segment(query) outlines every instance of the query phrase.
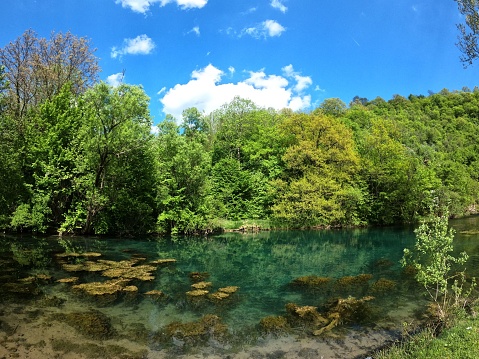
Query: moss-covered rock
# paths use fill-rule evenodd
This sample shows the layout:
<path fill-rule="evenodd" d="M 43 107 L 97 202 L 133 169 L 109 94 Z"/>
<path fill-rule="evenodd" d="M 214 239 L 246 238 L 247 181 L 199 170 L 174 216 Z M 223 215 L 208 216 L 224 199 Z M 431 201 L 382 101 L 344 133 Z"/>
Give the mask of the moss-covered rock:
<path fill-rule="evenodd" d="M 192 282 L 195 283 L 199 282 L 204 281 L 209 278 L 210 274 L 207 272 L 191 272 L 190 274 L 189 272 L 189 277 Z"/>
<path fill-rule="evenodd" d="M 320 289 L 322 288 L 331 281 L 331 278 L 327 277 L 322 277 L 314 275 L 310 275 L 308 276 L 304 276 L 296 278 L 291 282 L 291 285 L 300 287 L 304 287 L 310 289 Z"/>
<path fill-rule="evenodd" d="M 281 333 L 287 331 L 289 327 L 289 324 L 286 317 L 281 316 L 268 316 L 261 319 L 259 324 L 262 331 L 268 333 Z"/>
<path fill-rule="evenodd" d="M 196 289 L 204 289 L 208 288 L 212 286 L 212 282 L 208 282 L 202 281 L 200 282 L 194 283 L 190 286 L 193 288 Z"/>
<path fill-rule="evenodd" d="M 371 286 L 371 292 L 377 294 L 384 294 L 389 293 L 395 289 L 397 284 L 396 281 L 390 280 L 385 278 L 381 278 L 374 282 Z"/>
<path fill-rule="evenodd" d="M 54 317 L 58 320 L 63 318 L 66 323 L 73 327 L 88 338 L 106 340 L 104 339 L 109 339 L 116 335 L 116 332 L 112 326 L 110 318 L 103 313 L 97 310 L 92 310 L 85 312 L 78 312 L 62 314 L 59 314 Z"/>
<path fill-rule="evenodd" d="M 216 339 L 223 339 L 228 333 L 228 328 L 217 315 L 207 314 L 198 320 L 184 323 L 178 322 L 172 322 L 165 327 L 163 332 L 165 335 L 167 340 L 170 340 L 174 338 L 179 339 L 191 344 L 203 343 L 213 336 Z"/>

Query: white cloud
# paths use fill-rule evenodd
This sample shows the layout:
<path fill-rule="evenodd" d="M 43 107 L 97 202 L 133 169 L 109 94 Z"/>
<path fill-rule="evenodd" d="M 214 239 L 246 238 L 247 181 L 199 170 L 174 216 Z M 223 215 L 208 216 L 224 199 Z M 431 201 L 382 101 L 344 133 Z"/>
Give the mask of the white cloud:
<path fill-rule="evenodd" d="M 145 14 L 149 10 L 150 6 L 156 3 L 160 3 L 160 6 L 164 6 L 170 3 L 176 3 L 181 9 L 202 8 L 207 4 L 208 0 L 115 0 L 115 4 L 121 4 L 123 8 L 130 8 L 132 11 Z"/>
<path fill-rule="evenodd" d="M 194 33 L 198 36 L 200 36 L 200 30 L 198 26 L 193 27 L 189 32 L 188 30 L 188 34 L 190 33 Z"/>
<path fill-rule="evenodd" d="M 132 11 L 140 13 L 145 13 L 148 11 L 149 7 L 154 1 L 150 0 L 116 0 L 115 3 L 117 4 L 121 4 L 123 8 L 130 8 Z"/>
<path fill-rule="evenodd" d="M 225 73 L 211 64 L 202 69 L 193 71 L 191 76 L 191 80 L 185 84 L 177 84 L 168 90 L 160 100 L 163 105 L 163 113 L 172 115 L 179 120 L 184 109 L 191 107 L 195 107 L 200 111 L 208 114 L 233 100 L 235 96 L 251 100 L 261 107 L 278 109 L 289 108 L 296 111 L 308 108 L 311 104 L 311 96 L 302 93 L 312 82 L 310 77 L 302 76 L 294 70 L 291 65 L 285 67 L 290 71 L 287 77 L 276 75 L 267 75 L 264 70 L 256 71 L 247 71 L 249 77 L 242 81 L 235 83 L 220 83 Z M 232 66 L 228 71 L 232 73 Z M 292 78 L 291 84 L 288 78 Z"/>
<path fill-rule="evenodd" d="M 160 0 L 161 6 L 164 6 L 169 3 L 175 3 L 183 9 L 198 8 L 202 8 L 207 4 L 208 0 Z"/>
<path fill-rule="evenodd" d="M 144 35 L 140 35 L 133 39 L 124 39 L 123 47 L 119 49 L 117 47 L 113 47 L 111 51 L 111 57 L 114 58 L 120 57 L 120 59 L 123 55 L 130 54 L 134 55 L 139 54 L 145 55 L 150 53 L 156 46 L 152 39 L 147 36 L 148 35 L 142 34 Z"/>
<path fill-rule="evenodd" d="M 282 4 L 281 0 L 272 0 L 271 3 L 271 5 L 272 7 L 277 9 L 284 13 L 287 11 L 287 7 L 283 4 Z"/>
<path fill-rule="evenodd" d="M 273 20 L 267 20 L 263 22 L 264 29 L 268 31 L 269 36 L 273 37 L 276 36 L 280 36 L 282 32 L 286 30 L 284 27 L 277 22 Z"/>
<path fill-rule="evenodd" d="M 117 87 L 123 82 L 124 78 L 124 73 L 122 72 L 114 74 L 113 74 L 107 77 L 106 82 L 108 84 L 113 87 Z"/>
<path fill-rule="evenodd" d="M 246 34 L 259 39 L 259 38 L 274 37 L 279 36 L 287 29 L 274 20 L 266 20 L 257 26 L 243 29 L 240 36 Z"/>
<path fill-rule="evenodd" d="M 299 74 L 301 73 L 294 71 L 293 65 L 292 67 L 291 63 L 290 65 L 283 67 L 282 70 L 284 75 L 289 78 L 293 78 L 296 82 L 294 89 L 297 93 L 301 93 L 310 86 L 311 86 L 313 82 L 311 78 L 308 76 L 303 76 Z"/>

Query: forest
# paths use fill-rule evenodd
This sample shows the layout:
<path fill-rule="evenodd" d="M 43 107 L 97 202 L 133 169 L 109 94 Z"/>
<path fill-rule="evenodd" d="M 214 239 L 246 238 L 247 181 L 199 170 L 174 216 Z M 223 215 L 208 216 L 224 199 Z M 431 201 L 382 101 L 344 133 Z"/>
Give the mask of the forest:
<path fill-rule="evenodd" d="M 123 83 L 115 88 L 98 80 L 100 67 L 88 40 L 69 34 L 56 33 L 48 40 L 29 30 L 0 50 L 0 230 L 11 232 L 114 235 L 129 236 L 140 234 L 203 234 L 220 230 L 226 221 L 267 221 L 270 228 L 313 228 L 416 223 L 435 200 L 447 205 L 452 217 L 476 213 L 479 196 L 479 89 L 444 90 L 425 95 L 394 96 L 390 100 L 355 97 L 348 105 L 336 98 L 327 99 L 309 113 L 259 108 L 252 100 L 237 98 L 207 115 L 194 108 L 185 109 L 182 118 L 166 117 L 153 133 L 148 97 L 142 87 Z"/>

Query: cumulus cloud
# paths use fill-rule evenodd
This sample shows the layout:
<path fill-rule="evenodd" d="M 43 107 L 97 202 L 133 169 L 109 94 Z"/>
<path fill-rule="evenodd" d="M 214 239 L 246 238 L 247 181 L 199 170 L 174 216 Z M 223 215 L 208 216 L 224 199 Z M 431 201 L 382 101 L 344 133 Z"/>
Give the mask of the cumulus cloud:
<path fill-rule="evenodd" d="M 259 38 L 274 37 L 280 36 L 286 29 L 280 24 L 274 20 L 265 20 L 260 24 L 256 26 L 243 29 L 240 35 L 249 35 L 255 38 Z"/>
<path fill-rule="evenodd" d="M 121 48 L 113 47 L 111 51 L 111 57 L 114 58 L 120 57 L 120 58 L 124 55 L 131 54 L 135 55 L 140 54 L 145 55 L 150 53 L 156 46 L 152 39 L 147 36 L 148 35 L 142 34 L 144 35 L 140 35 L 133 39 L 124 39 L 123 45 Z"/>
<path fill-rule="evenodd" d="M 121 4 L 123 8 L 130 8 L 132 11 L 145 14 L 149 10 L 150 6 L 156 3 L 160 3 L 160 6 L 164 6 L 170 3 L 176 3 L 181 9 L 202 8 L 207 4 L 208 0 L 116 0 L 115 3 L 117 4 Z"/>
<path fill-rule="evenodd" d="M 122 72 L 114 74 L 113 74 L 107 77 L 106 82 L 108 84 L 113 87 L 117 87 L 123 82 L 124 78 L 124 73 Z"/>
<path fill-rule="evenodd" d="M 293 78 L 296 82 L 296 84 L 294 88 L 296 92 L 300 93 L 307 88 L 312 85 L 312 79 L 308 76 L 303 76 L 298 72 L 296 72 L 291 64 L 290 65 L 283 67 L 282 70 L 284 75 L 289 78 Z"/>
<path fill-rule="evenodd" d="M 272 0 L 271 2 L 271 6 L 276 9 L 284 13 L 287 11 L 287 7 L 280 1 L 282 0 Z"/>
<path fill-rule="evenodd" d="M 193 71 L 191 76 L 191 80 L 185 84 L 177 84 L 166 91 L 160 101 L 163 105 L 163 113 L 172 115 L 179 120 L 184 109 L 194 107 L 200 111 L 208 114 L 233 100 L 235 96 L 251 100 L 261 107 L 278 109 L 289 108 L 295 111 L 306 109 L 311 106 L 311 96 L 303 93 L 306 88 L 313 83 L 304 79 L 311 79 L 296 72 L 291 65 L 285 67 L 289 71 L 287 76 L 273 75 L 266 74 L 264 70 L 245 72 L 249 75 L 245 80 L 235 83 L 220 83 L 225 73 L 211 64 L 202 69 Z M 232 72 L 230 67 L 228 72 Z"/>

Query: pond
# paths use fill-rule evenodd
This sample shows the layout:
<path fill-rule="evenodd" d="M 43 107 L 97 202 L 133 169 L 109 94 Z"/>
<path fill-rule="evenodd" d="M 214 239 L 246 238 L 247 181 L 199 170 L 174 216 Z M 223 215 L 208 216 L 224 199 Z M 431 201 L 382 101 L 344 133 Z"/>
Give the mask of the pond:
<path fill-rule="evenodd" d="M 404 323 L 418 324 L 427 302 L 419 287 L 399 263 L 404 248 L 414 245 L 413 228 L 304 231 L 275 231 L 250 234 L 231 233 L 207 238 L 151 239 L 136 240 L 116 238 L 0 237 L 0 358 L 205 358 L 359 358 L 400 337 Z M 477 270 L 479 262 L 479 217 L 470 217 L 450 222 L 456 230 L 456 251 L 466 250 L 470 256 L 468 268 Z"/>

